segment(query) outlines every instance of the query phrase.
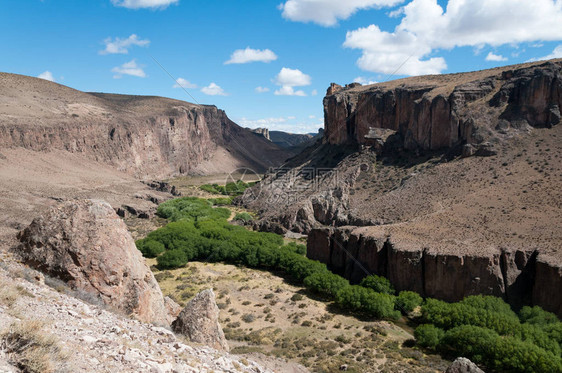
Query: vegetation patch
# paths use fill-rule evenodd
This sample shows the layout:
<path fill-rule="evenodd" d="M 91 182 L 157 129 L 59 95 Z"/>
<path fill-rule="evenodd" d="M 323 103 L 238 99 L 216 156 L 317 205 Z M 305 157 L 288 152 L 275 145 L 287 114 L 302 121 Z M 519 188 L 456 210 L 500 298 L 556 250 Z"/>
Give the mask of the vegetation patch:
<path fill-rule="evenodd" d="M 263 270 L 273 271 L 329 301 L 333 301 L 341 309 L 373 319 L 397 320 L 402 313 L 407 315 L 421 306 L 421 316 L 414 318 L 414 322 L 423 324 L 415 331 L 419 346 L 452 357 L 465 356 L 493 371 L 527 372 L 530 366 L 534 372 L 562 372 L 560 349 L 562 330 L 562 325 L 555 315 L 546 312 L 539 308 L 524 308 L 518 315 L 501 299 L 493 297 L 471 296 L 458 303 L 448 303 L 427 298 L 424 302 L 418 294 L 411 292 L 402 292 L 397 295 L 387 278 L 373 275 L 367 277 L 358 285 L 352 285 L 345 279 L 329 271 L 324 264 L 305 258 L 306 248 L 295 243 L 285 244 L 282 237 L 275 234 L 250 231 L 242 227 L 229 224 L 230 210 L 214 206 L 209 201 L 187 197 L 165 202 L 158 210 L 159 215 L 171 221 L 168 225 L 149 234 L 145 239 L 137 241 L 137 246 L 145 256 L 150 256 L 164 247 L 163 253 L 156 255 L 159 269 L 171 269 L 185 266 L 189 261 L 222 262 Z M 304 314 L 295 314 L 292 324 L 313 328 L 315 324 L 302 319 Z M 241 320 L 247 323 L 253 323 L 257 317 L 252 313 L 245 313 Z M 304 309 L 308 304 L 302 303 L 297 306 Z M 291 301 L 298 301 L 296 293 Z M 418 359 L 418 354 L 407 353 Z"/>

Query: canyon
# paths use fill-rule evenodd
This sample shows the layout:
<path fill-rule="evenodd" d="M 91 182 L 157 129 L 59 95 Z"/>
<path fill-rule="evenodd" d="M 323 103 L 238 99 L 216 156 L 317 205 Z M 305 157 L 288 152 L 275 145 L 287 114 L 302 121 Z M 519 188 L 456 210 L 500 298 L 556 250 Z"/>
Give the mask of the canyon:
<path fill-rule="evenodd" d="M 262 219 L 254 224 L 257 229 L 308 234 L 308 254 L 354 282 L 371 273 L 387 276 L 398 290 L 413 290 L 427 296 L 452 301 L 474 294 L 488 294 L 502 297 L 516 307 L 534 303 L 562 315 L 562 253 L 560 249 L 562 220 L 560 187 L 562 182 L 560 107 L 562 103 L 562 60 L 553 60 L 468 73 L 417 77 L 364 86 L 354 83 L 344 87 L 332 84 L 324 98 L 325 133 L 321 143 L 289 160 L 282 171 L 269 174 L 253 193 L 240 199 L 240 203 L 261 212 Z"/>

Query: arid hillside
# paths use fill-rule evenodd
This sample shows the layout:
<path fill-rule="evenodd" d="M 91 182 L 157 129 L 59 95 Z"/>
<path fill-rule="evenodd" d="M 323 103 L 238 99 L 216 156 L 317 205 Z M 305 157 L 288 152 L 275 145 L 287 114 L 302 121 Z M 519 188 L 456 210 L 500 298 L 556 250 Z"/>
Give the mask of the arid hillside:
<path fill-rule="evenodd" d="M 131 175 L 142 178 L 160 178 L 189 173 L 196 174 L 222 173 L 243 166 L 262 171 L 285 160 L 290 153 L 240 127 L 230 120 L 223 111 L 213 106 L 197 105 L 177 100 L 148 96 L 135 96 L 81 92 L 49 81 L 19 75 L 2 73 L 0 77 L 0 148 L 21 148 L 37 151 L 49 151 L 58 150 L 85 155 L 89 159 L 103 163 Z"/>
<path fill-rule="evenodd" d="M 332 269 L 357 282 L 369 272 L 387 276 L 398 289 L 414 290 L 424 295 L 447 300 L 458 300 L 467 295 L 485 293 L 503 297 L 515 305 L 534 303 L 562 315 L 562 297 L 559 290 L 562 285 L 562 194 L 562 129 L 559 124 L 562 101 L 562 60 L 549 61 L 464 74 L 418 77 L 370 86 L 331 87 L 324 101 L 326 124 L 324 143 L 291 159 L 284 170 L 267 178 L 243 198 L 244 205 L 259 211 L 264 218 L 256 225 L 262 229 L 281 231 L 286 229 L 309 234 L 308 255 L 329 264 Z"/>
<path fill-rule="evenodd" d="M 278 165 L 292 153 L 240 127 L 228 119 L 225 113 L 213 106 L 196 105 L 181 101 L 158 97 L 87 93 L 41 79 L 0 72 L 0 246 L 9 247 L 4 242 L 13 240 L 17 232 L 58 201 L 76 198 L 93 198 L 106 200 L 115 208 L 138 214 L 153 213 L 157 203 L 173 196 L 168 193 L 163 193 L 145 185 L 139 180 L 157 180 L 183 174 L 210 175 L 227 174 L 239 167 L 249 167 L 259 172 Z"/>

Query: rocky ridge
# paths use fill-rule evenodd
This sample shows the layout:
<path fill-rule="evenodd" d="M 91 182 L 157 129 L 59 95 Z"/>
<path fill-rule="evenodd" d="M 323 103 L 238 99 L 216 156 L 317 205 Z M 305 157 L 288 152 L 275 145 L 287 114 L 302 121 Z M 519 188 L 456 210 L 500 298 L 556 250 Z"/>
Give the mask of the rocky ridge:
<path fill-rule="evenodd" d="M 0 73 L 0 148 L 23 148 L 38 152 L 49 152 L 55 150 L 83 154 L 89 158 L 140 178 L 161 178 L 190 173 L 200 174 L 229 172 L 238 167 L 246 166 L 261 171 L 279 164 L 290 154 L 263 138 L 256 137 L 230 120 L 224 111 L 208 105 L 196 105 L 182 101 L 150 96 L 137 96 L 81 92 L 58 84 L 39 79 L 12 74 Z"/>

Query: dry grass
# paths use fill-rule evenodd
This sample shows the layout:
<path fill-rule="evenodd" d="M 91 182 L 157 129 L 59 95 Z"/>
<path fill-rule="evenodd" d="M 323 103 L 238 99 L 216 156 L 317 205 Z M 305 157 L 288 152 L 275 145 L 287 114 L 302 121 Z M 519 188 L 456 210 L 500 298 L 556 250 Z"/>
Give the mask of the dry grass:
<path fill-rule="evenodd" d="M 11 356 L 10 361 L 24 372 L 29 373 L 46 373 L 57 372 L 66 358 L 62 352 L 58 339 L 44 331 L 44 324 L 36 320 L 30 320 L 12 324 L 1 336 L 2 343 L 4 350 Z"/>
<path fill-rule="evenodd" d="M 220 309 L 220 321 L 233 353 L 248 354 L 262 353 L 270 356 L 283 358 L 305 365 L 313 372 L 338 372 L 341 364 L 348 364 L 348 372 L 397 371 L 406 367 L 408 372 L 437 372 L 446 368 L 447 362 L 436 356 L 429 356 L 414 348 L 403 346 L 404 342 L 413 336 L 398 326 L 383 322 L 360 320 L 350 315 L 335 313 L 324 301 L 310 298 L 301 287 L 285 282 L 282 278 L 268 272 L 218 263 L 191 262 L 184 268 L 168 271 L 155 272 L 155 276 L 164 294 L 170 296 L 183 305 L 200 290 L 212 287 L 217 295 L 217 303 Z M 148 263 L 155 263 L 152 258 Z"/>

